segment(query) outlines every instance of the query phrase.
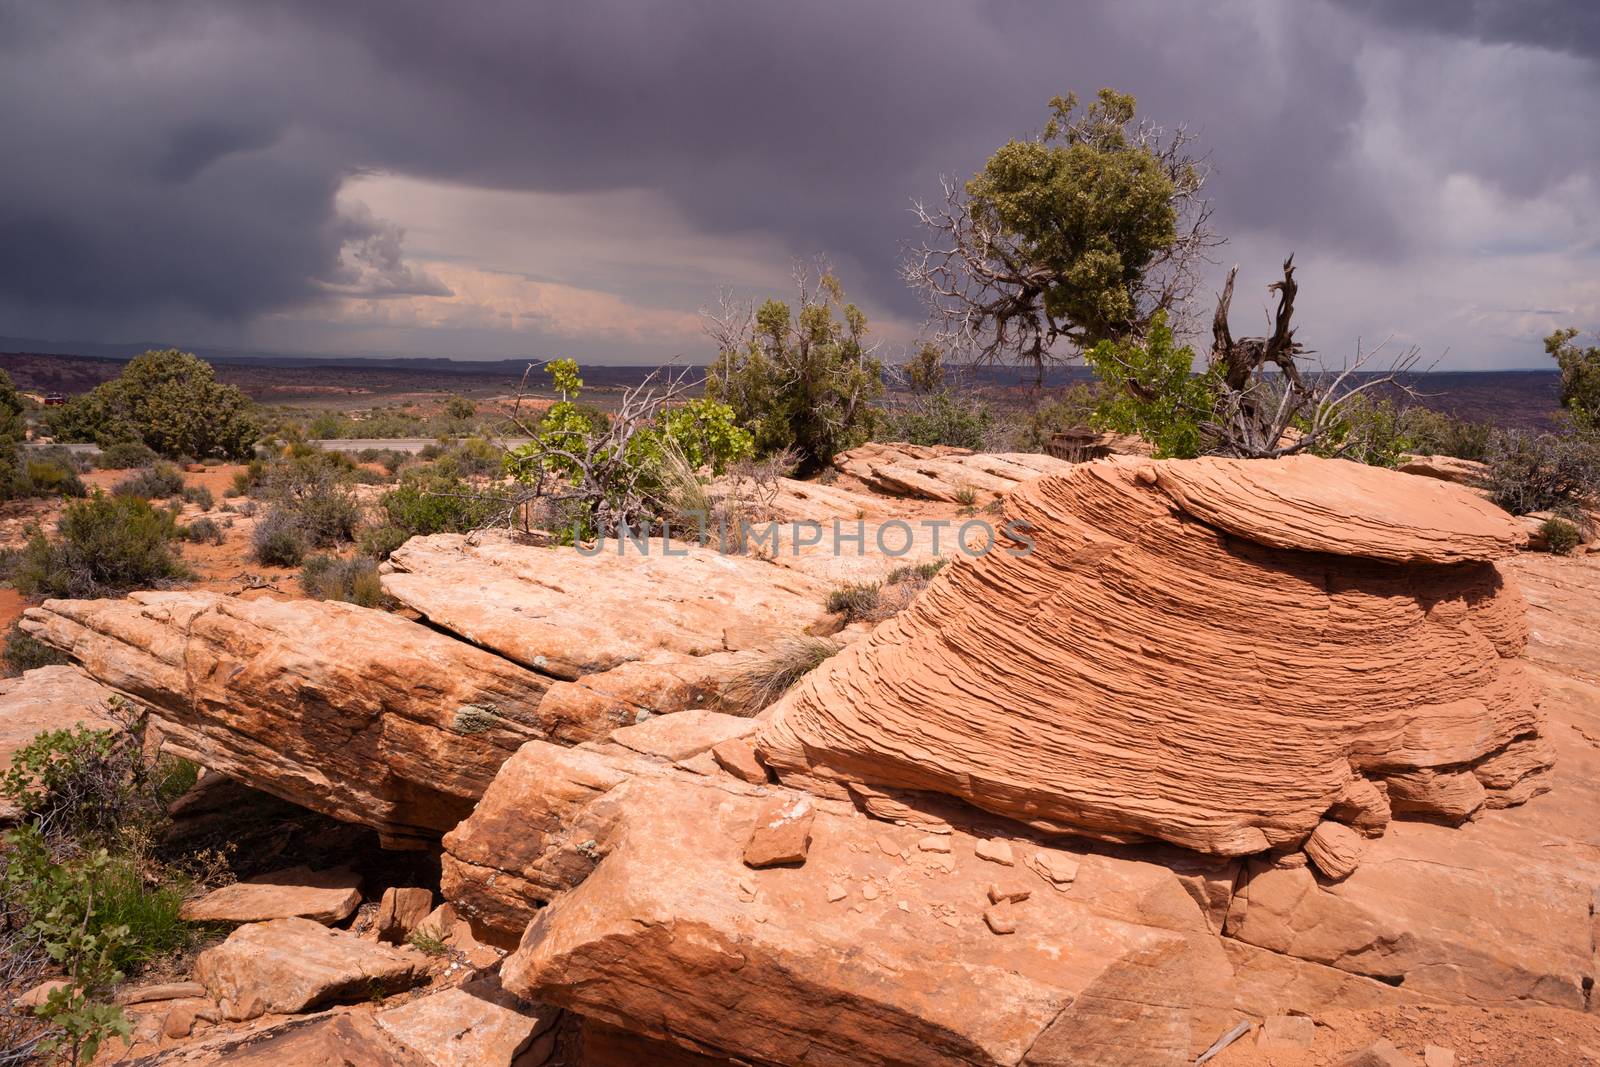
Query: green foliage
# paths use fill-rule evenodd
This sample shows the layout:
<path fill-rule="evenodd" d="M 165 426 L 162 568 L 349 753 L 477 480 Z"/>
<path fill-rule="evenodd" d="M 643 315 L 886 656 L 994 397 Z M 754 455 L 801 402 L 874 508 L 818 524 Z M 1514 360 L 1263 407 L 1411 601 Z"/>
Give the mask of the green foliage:
<path fill-rule="evenodd" d="M 845 301 L 842 288 L 832 273 L 823 273 L 816 293 L 803 291 L 797 310 L 778 300 L 767 300 L 756 312 L 753 334 L 719 353 L 707 376 L 706 397 L 727 405 L 735 422 L 751 433 L 756 454 L 769 455 L 792 449 L 798 454 L 801 472 L 810 474 L 827 466 L 835 454 L 868 441 L 880 416 L 877 405 L 884 392 L 881 364 L 864 346 L 868 320 L 856 306 Z"/>
<path fill-rule="evenodd" d="M 1489 423 L 1467 421 L 1422 407 L 1412 407 L 1405 411 L 1405 424 L 1413 443 L 1412 452 L 1423 455 L 1441 455 L 1482 462 L 1488 458 L 1495 435 L 1495 428 Z"/>
<path fill-rule="evenodd" d="M 1518 431 L 1509 431 L 1498 436 L 1489 453 L 1488 489 L 1494 502 L 1513 514 L 1525 514 L 1571 506 L 1600 492 L 1600 444 L 1584 434 L 1528 434 Z"/>
<path fill-rule="evenodd" d="M 212 366 L 191 354 L 168 349 L 149 351 L 129 362 L 120 376 L 69 402 L 50 417 L 57 440 L 92 441 L 104 447 L 121 442 L 140 442 L 166 457 L 219 455 L 235 459 L 248 456 L 261 432 L 247 398 L 235 387 L 216 382 Z"/>
<path fill-rule="evenodd" d="M 400 485 L 379 498 L 379 506 L 387 520 L 381 525 L 405 534 L 390 550 L 407 537 L 447 532 L 466 532 L 483 526 L 503 505 L 498 495 L 477 490 L 447 466 L 413 468 L 404 474 Z"/>
<path fill-rule="evenodd" d="M 944 359 L 945 353 L 939 346 L 931 342 L 923 342 L 916 355 L 901 368 L 907 384 L 914 393 L 931 394 L 943 389 L 945 380 Z"/>
<path fill-rule="evenodd" d="M 1402 456 L 1416 451 L 1418 442 L 1408 410 L 1399 409 L 1387 398 L 1374 399 L 1366 394 L 1355 394 L 1339 406 L 1336 419 L 1315 441 L 1310 450 L 1318 455 L 1346 459 L 1370 465 L 1391 468 L 1398 466 Z"/>
<path fill-rule="evenodd" d="M 213 519 L 203 516 L 180 528 L 180 536 L 185 541 L 197 544 L 207 543 L 218 546 L 225 542 L 225 536 L 222 527 Z"/>
<path fill-rule="evenodd" d="M 296 516 L 285 508 L 275 507 L 259 519 L 251 534 L 253 556 L 258 562 L 268 566 L 293 567 L 301 564 L 309 548 L 304 528 Z"/>
<path fill-rule="evenodd" d="M 116 484 L 112 490 L 113 495 L 143 497 L 149 499 L 164 499 L 180 495 L 185 487 L 182 473 L 172 464 L 162 463 L 139 471 Z"/>
<path fill-rule="evenodd" d="M 83 598 L 115 595 L 137 588 L 147 588 L 162 582 L 187 577 L 189 572 L 171 546 L 178 533 L 171 513 L 155 508 L 143 497 L 99 495 L 67 505 L 59 521 L 55 539 L 36 531 L 23 551 L 13 580 L 19 590 L 30 595 Z"/>
<path fill-rule="evenodd" d="M 1555 330 L 1544 341 L 1546 352 L 1558 362 L 1561 374 L 1561 403 L 1579 427 L 1600 430 L 1600 346 L 1581 347 L 1573 343 L 1579 331 L 1573 328 Z"/>
<path fill-rule="evenodd" d="M 19 623 L 13 623 L 6 635 L 3 649 L 0 653 L 5 662 L 7 673 L 15 675 L 40 667 L 66 664 L 71 662 L 66 655 L 43 643 L 21 630 Z"/>
<path fill-rule="evenodd" d="M 1187 346 L 1177 347 L 1164 313 L 1157 313 L 1143 342 L 1132 339 L 1101 341 L 1084 354 L 1086 360 L 1106 387 L 1090 421 L 1096 429 L 1137 434 L 1151 443 L 1158 458 L 1192 458 L 1200 454 L 1205 442 L 1201 424 L 1211 413 L 1216 380 L 1213 373 L 1193 374 L 1194 352 Z"/>
<path fill-rule="evenodd" d="M 1176 242 L 1178 214 L 1174 204 L 1175 183 L 1161 159 L 1134 137 L 1135 98 L 1104 88 L 1084 112 L 1077 115 L 1078 99 L 1071 94 L 1050 101 L 1052 115 L 1038 140 L 1011 141 L 996 151 L 966 187 L 972 214 L 984 228 L 1000 233 L 1014 243 L 1013 257 L 1038 279 L 1037 299 L 1044 315 L 1084 349 L 1126 337 L 1140 324 L 1137 285 L 1158 257 Z"/>
<path fill-rule="evenodd" d="M 426 956 L 437 957 L 445 955 L 448 949 L 440 930 L 427 927 L 418 927 L 409 934 L 408 943 Z"/>
<path fill-rule="evenodd" d="M 885 431 L 881 435 L 885 440 L 903 441 L 920 445 L 947 445 L 980 451 L 984 449 L 995 421 L 995 416 L 989 405 L 981 401 L 958 398 L 948 391 L 941 390 L 918 397 L 910 405 L 887 416 Z"/>
<path fill-rule="evenodd" d="M 134 441 L 119 441 L 102 448 L 96 462 L 101 469 L 128 469 L 152 466 L 159 457 L 157 453 L 142 442 Z"/>
<path fill-rule="evenodd" d="M 1582 535 L 1578 525 L 1560 517 L 1553 517 L 1546 520 L 1541 526 L 1539 532 L 1547 550 L 1556 555 L 1571 555 L 1582 542 Z"/>
<path fill-rule="evenodd" d="M 26 483 L 26 495 L 81 498 L 87 495 L 87 489 L 75 470 L 56 461 L 40 458 L 31 458 L 26 462 L 24 475 Z"/>
<path fill-rule="evenodd" d="M 885 578 L 885 585 L 893 585 L 910 582 L 931 580 L 949 561 L 943 558 L 938 558 L 918 564 L 898 566 L 892 569 Z"/>
<path fill-rule="evenodd" d="M 210 510 L 215 504 L 215 499 L 209 488 L 203 485 L 184 486 L 181 492 L 181 498 L 187 503 L 198 505 L 203 510 Z"/>
<path fill-rule="evenodd" d="M 360 556 L 346 559 L 325 555 L 317 555 L 306 560 L 300 576 L 301 587 L 312 599 L 340 601 L 370 608 L 385 608 L 392 602 L 383 591 L 375 560 Z"/>
<path fill-rule="evenodd" d="M 455 420 L 464 421 L 473 418 L 476 413 L 476 406 L 470 399 L 457 395 L 452 395 L 446 402 L 444 409 L 445 416 Z"/>
<path fill-rule="evenodd" d="M 358 549 L 362 555 L 380 561 L 388 559 L 391 554 L 408 540 L 410 536 L 404 529 L 392 525 L 384 524 L 363 528 L 358 540 Z"/>
<path fill-rule="evenodd" d="M 1007 450 L 1040 453 L 1046 452 L 1055 434 L 1087 426 L 1111 389 L 1103 382 L 1097 380 L 1094 384 L 1079 382 L 1072 385 L 1053 397 L 1045 399 L 1012 421 L 1015 428 L 1007 445 Z"/>
<path fill-rule="evenodd" d="M 342 454 L 306 448 L 268 466 L 261 476 L 259 495 L 273 506 L 273 510 L 291 516 L 309 547 L 323 547 L 353 541 L 363 515 L 354 493 L 353 462 Z"/>
<path fill-rule="evenodd" d="M 827 599 L 826 605 L 829 612 L 843 615 L 847 621 L 856 621 L 870 618 L 878 607 L 881 593 L 880 582 L 864 582 L 862 583 L 848 583 L 831 591 Z"/>
<path fill-rule="evenodd" d="M 24 492 L 24 474 L 21 464 L 20 442 L 25 439 L 26 429 L 22 414 L 25 407 L 24 400 L 7 373 L 0 369 L 0 499 L 8 499 Z"/>

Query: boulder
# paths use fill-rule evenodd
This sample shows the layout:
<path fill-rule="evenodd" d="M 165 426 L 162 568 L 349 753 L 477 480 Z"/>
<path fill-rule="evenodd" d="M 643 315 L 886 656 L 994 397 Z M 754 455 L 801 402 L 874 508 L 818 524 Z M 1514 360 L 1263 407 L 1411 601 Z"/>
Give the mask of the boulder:
<path fill-rule="evenodd" d="M 224 942 L 202 952 L 195 961 L 194 977 L 218 1003 L 225 1019 L 244 1020 L 268 1013 L 298 1013 L 341 1000 L 368 999 L 376 993 L 393 993 L 410 987 L 424 976 L 421 956 L 374 943 L 344 931 L 331 929 L 307 919 L 291 918 L 238 927 Z"/>
<path fill-rule="evenodd" d="M 385 1031 L 371 1012 L 338 1009 L 237 1032 L 168 1045 L 155 1054 L 132 1061 L 138 1064 L 165 1067 L 365 1067 L 437 1067 L 436 1061 L 399 1042 Z"/>
<path fill-rule="evenodd" d="M 379 1028 L 438 1067 L 511 1067 L 516 1058 L 556 1022 L 560 1009 L 526 1005 L 501 990 L 496 982 L 480 980 L 415 999 L 401 1006 L 378 1013 L 376 1021 Z"/>
<path fill-rule="evenodd" d="M 918 446 L 901 443 L 870 443 L 837 455 L 832 463 L 840 472 L 855 477 L 873 491 L 884 494 L 970 506 L 988 502 L 1043 474 L 1070 471 L 1072 463 L 1040 453 L 1004 453 L 982 454 L 948 446 Z"/>
<path fill-rule="evenodd" d="M 1488 465 L 1482 462 L 1441 455 L 1426 456 L 1408 455 L 1402 457 L 1397 469 L 1404 473 L 1432 478 L 1471 487 L 1481 485 L 1486 482 L 1489 471 Z"/>
<path fill-rule="evenodd" d="M 506 755 L 534 736 L 573 739 L 601 736 L 617 724 L 609 719 L 574 720 L 545 715 L 540 709 L 549 678 L 395 615 L 336 602 L 244 600 L 204 592 L 152 592 L 117 600 L 51 600 L 27 611 L 21 625 L 27 633 L 74 656 L 95 679 L 149 708 L 159 721 L 166 748 L 238 781 L 341 820 L 375 827 L 389 844 L 404 845 L 435 839 L 468 812 Z"/>
<path fill-rule="evenodd" d="M 520 544 L 507 533 L 415 537 L 389 557 L 382 579 L 385 591 L 435 625 L 544 675 L 570 682 L 662 655 L 681 662 L 771 645 L 780 636 L 826 622 L 827 585 L 752 558 L 720 554 L 713 549 L 673 543 L 668 555 L 658 538 L 642 549 L 631 542 L 606 541 L 598 553 Z"/>
<path fill-rule="evenodd" d="M 90 679 L 79 669 L 69 666 L 47 666 L 27 671 L 17 677 L 0 679 L 0 775 L 10 767 L 14 754 L 44 732 L 70 728 L 83 724 L 99 728 L 110 725 L 104 714 L 106 700 L 113 692 Z M 14 820 L 19 814 L 7 799 L 0 798 L 0 824 Z"/>
<path fill-rule="evenodd" d="M 1325 821 L 1318 824 L 1306 843 L 1305 850 L 1311 862 L 1328 878 L 1336 880 L 1344 878 L 1358 866 L 1363 849 L 1363 840 L 1356 830 L 1337 822 Z"/>
<path fill-rule="evenodd" d="M 248 879 L 222 887 L 184 905 L 181 914 L 186 921 L 250 923 L 282 918 L 305 918 L 327 925 L 340 922 L 352 915 L 361 902 L 360 877 L 346 867 L 313 872 L 304 865 Z"/>
<path fill-rule="evenodd" d="M 756 729 L 757 724 L 749 718 L 700 709 L 692 709 L 670 715 L 654 717 L 636 725 L 620 728 L 610 733 L 611 740 L 634 751 L 673 761 L 686 760 L 701 753 L 710 751 L 719 744 L 747 736 Z"/>
<path fill-rule="evenodd" d="M 1358 778 L 1385 784 L 1396 809 L 1456 811 L 1476 797 L 1525 791 L 1549 764 L 1542 756 L 1486 782 L 1472 770 L 1540 732 L 1535 688 L 1520 657 L 1527 636 L 1520 599 L 1493 561 L 1513 553 L 1521 537 L 1509 517 L 1456 486 L 1341 461 L 1296 456 L 1279 462 L 1107 460 L 1033 481 L 1007 497 L 1007 518 L 1031 524 L 1032 533 L 972 562 L 945 568 L 911 606 L 807 675 L 769 713 L 755 741 L 760 760 L 787 782 L 824 779 L 947 794 L 1035 827 L 1122 841 L 1161 839 L 1201 851 L 1237 855 L 1301 845 L 1324 818 L 1338 820 Z M 1378 791 L 1370 789 L 1355 819 L 1370 828 Z"/>
<path fill-rule="evenodd" d="M 420 926 L 433 910 L 433 892 L 426 887 L 390 887 L 383 892 L 374 922 L 373 932 L 378 940 L 395 944 L 404 944 L 410 934 Z"/>

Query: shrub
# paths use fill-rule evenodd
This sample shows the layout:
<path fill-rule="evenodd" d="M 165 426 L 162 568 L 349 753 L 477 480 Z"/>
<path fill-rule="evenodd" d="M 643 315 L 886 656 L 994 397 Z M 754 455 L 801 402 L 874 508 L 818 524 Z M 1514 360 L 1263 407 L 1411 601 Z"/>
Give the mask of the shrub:
<path fill-rule="evenodd" d="M 96 461 L 97 466 L 103 469 L 127 469 L 151 466 L 159 457 L 155 451 L 141 442 L 131 441 L 119 441 L 102 448 Z"/>
<path fill-rule="evenodd" d="M 263 565 L 285 567 L 300 566 L 309 547 L 307 538 L 298 518 L 286 509 L 275 507 L 260 519 L 252 532 L 252 548 L 255 559 Z"/>
<path fill-rule="evenodd" d="M 142 470 L 116 484 L 112 491 L 113 495 L 143 497 L 149 499 L 164 499 L 180 495 L 185 488 L 181 472 L 172 464 L 158 464 Z"/>
<path fill-rule="evenodd" d="M 203 510 L 211 510 L 215 504 L 215 498 L 209 489 L 203 485 L 196 485 L 192 486 L 185 486 L 181 491 L 181 497 L 185 502 L 197 505 Z"/>
<path fill-rule="evenodd" d="M 385 526 L 404 531 L 408 537 L 447 532 L 466 532 L 484 525 L 505 505 L 500 495 L 486 493 L 476 489 L 441 462 L 438 466 L 419 468 L 406 472 L 400 485 L 380 497 L 379 504 L 386 518 Z"/>
<path fill-rule="evenodd" d="M 448 948 L 443 936 L 443 931 L 437 928 L 420 926 L 408 935 L 408 943 L 425 955 L 434 957 L 446 955 Z"/>
<path fill-rule="evenodd" d="M 87 489 L 74 468 L 49 459 L 33 458 L 26 463 L 27 490 L 32 495 L 81 498 L 87 495 Z"/>
<path fill-rule="evenodd" d="M 142 496 L 97 496 L 68 505 L 61 516 L 54 540 L 37 531 L 24 549 L 13 580 L 20 591 L 30 595 L 85 598 L 112 595 L 190 576 L 171 544 L 178 534 L 171 514 L 154 507 Z"/>
<path fill-rule="evenodd" d="M 1546 520 L 1540 527 L 1539 534 L 1548 551 L 1557 555 L 1570 555 L 1582 544 L 1582 534 L 1577 524 L 1556 516 Z"/>
<path fill-rule="evenodd" d="M 188 542 L 197 544 L 206 543 L 219 546 L 226 542 L 222 527 L 215 521 L 207 517 L 200 517 L 183 527 L 180 532 L 182 539 Z"/>
<path fill-rule="evenodd" d="M 870 618 L 878 606 L 881 592 L 880 583 L 850 583 L 835 589 L 829 594 L 827 601 L 827 611 L 844 615 L 847 620 L 854 621 Z"/>
<path fill-rule="evenodd" d="M 240 458 L 249 455 L 260 432 L 249 401 L 238 388 L 216 382 L 212 366 L 191 354 L 169 349 L 149 351 L 129 362 L 119 377 L 55 410 L 50 422 L 59 440 L 93 441 L 105 448 L 119 442 L 139 442 L 166 457 L 220 455 Z"/>
<path fill-rule="evenodd" d="M 0 794 L 48 838 L 67 836 L 107 846 L 148 821 L 149 812 L 155 810 L 152 778 L 148 776 L 143 748 L 144 718 L 119 699 L 106 709 L 117 722 L 115 730 L 80 726 L 41 733 L 13 755 L 11 766 L 0 779 Z"/>
<path fill-rule="evenodd" d="M 1404 412 L 1404 420 L 1412 442 L 1412 451 L 1422 455 L 1441 455 L 1482 462 L 1488 458 L 1495 435 L 1495 430 L 1491 423 L 1471 422 L 1422 407 L 1411 407 Z"/>
<path fill-rule="evenodd" d="M 1214 372 L 1198 375 L 1191 372 L 1195 354 L 1189 346 L 1177 347 L 1163 311 L 1156 312 L 1144 339 L 1103 340 L 1085 352 L 1085 359 L 1105 386 L 1090 422 L 1096 429 L 1137 434 L 1151 443 L 1157 458 L 1191 458 L 1200 454 L 1207 443 L 1201 426 L 1211 417 L 1217 376 Z"/>
<path fill-rule="evenodd" d="M 755 715 L 771 705 L 803 677 L 842 649 L 843 645 L 831 638 L 808 635 L 797 635 L 779 641 L 775 647 L 742 667 L 724 688 L 721 694 L 722 704 L 734 714 Z"/>
<path fill-rule="evenodd" d="M 408 540 L 410 536 L 406 531 L 396 526 L 386 524 L 378 526 L 365 528 L 361 533 L 358 542 L 358 548 L 361 554 L 378 561 L 387 560 L 391 554 Z"/>
<path fill-rule="evenodd" d="M 885 578 L 885 584 L 890 585 L 920 581 L 925 582 L 930 581 L 949 561 L 941 557 L 918 564 L 898 566 L 891 570 Z"/>
<path fill-rule="evenodd" d="M 4 660 L 9 674 L 16 675 L 39 667 L 71 663 L 70 659 L 63 653 L 39 641 L 23 631 L 18 623 L 13 623 L 6 634 L 4 646 L 0 653 Z"/>
<path fill-rule="evenodd" d="M 1007 451 L 1046 453 L 1054 435 L 1088 425 L 1108 389 L 1105 384 L 1098 381 L 1093 384 L 1078 382 L 1064 390 L 1054 398 L 1043 401 L 1012 421 L 1015 427 L 1005 442 Z"/>
<path fill-rule="evenodd" d="M 1553 510 L 1576 503 L 1600 492 L 1600 446 L 1589 436 L 1577 434 L 1527 434 L 1517 430 L 1498 435 L 1490 452 L 1487 485 L 1494 503 L 1514 514 Z"/>
<path fill-rule="evenodd" d="M 942 390 L 914 400 L 911 406 L 890 416 L 884 438 L 921 445 L 944 445 L 979 450 L 984 448 L 994 423 L 994 415 L 988 404 L 979 401 L 959 399 L 947 391 Z"/>
<path fill-rule="evenodd" d="M 299 581 L 307 595 L 318 600 L 335 600 L 372 608 L 385 607 L 392 602 L 383 591 L 375 560 L 362 556 L 346 559 L 325 555 L 319 555 L 306 559 Z"/>
<path fill-rule="evenodd" d="M 313 547 L 325 547 L 352 540 L 361 522 L 361 509 L 353 492 L 350 459 L 342 455 L 311 450 L 285 459 L 267 468 L 261 480 L 262 496 L 280 510 L 292 516 L 307 544 Z"/>

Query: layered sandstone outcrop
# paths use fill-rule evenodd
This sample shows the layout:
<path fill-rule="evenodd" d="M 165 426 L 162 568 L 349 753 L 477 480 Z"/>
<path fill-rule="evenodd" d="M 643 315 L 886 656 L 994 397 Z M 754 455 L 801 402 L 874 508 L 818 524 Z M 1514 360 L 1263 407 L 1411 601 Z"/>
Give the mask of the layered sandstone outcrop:
<path fill-rule="evenodd" d="M 1125 841 L 1155 838 L 1205 852 L 1239 855 L 1300 846 L 1324 818 L 1380 834 L 1386 809 L 1458 821 L 1485 807 L 1527 799 L 1547 766 L 1534 687 L 1520 658 L 1527 635 L 1521 599 L 1493 564 L 1523 540 L 1514 521 L 1457 486 L 1343 462 L 1301 457 L 1270 463 L 1221 460 L 1100 462 L 1026 484 L 1006 500 L 1007 517 L 1032 524 L 1032 552 L 1019 543 L 946 568 L 914 605 L 809 675 L 774 710 L 756 741 L 757 753 L 782 778 L 809 782 L 826 779 L 948 794 L 1032 826 Z"/>
<path fill-rule="evenodd" d="M 250 600 L 196 592 L 136 593 L 124 600 L 51 600 L 27 611 L 21 624 L 26 633 L 73 656 L 92 677 L 150 709 L 158 721 L 168 749 L 236 780 L 345 821 L 372 826 L 395 845 L 437 837 L 467 814 L 504 759 L 524 741 L 545 736 L 572 741 L 602 735 L 619 724 L 612 719 L 552 716 L 541 708 L 549 678 L 395 615 L 333 602 Z"/>
<path fill-rule="evenodd" d="M 975 453 L 966 449 L 947 446 L 921 446 L 902 443 L 869 443 L 836 455 L 833 462 L 836 469 L 861 481 L 872 491 L 887 495 L 965 505 L 986 503 L 1043 474 L 1070 471 L 1072 463 L 1039 453 Z"/>

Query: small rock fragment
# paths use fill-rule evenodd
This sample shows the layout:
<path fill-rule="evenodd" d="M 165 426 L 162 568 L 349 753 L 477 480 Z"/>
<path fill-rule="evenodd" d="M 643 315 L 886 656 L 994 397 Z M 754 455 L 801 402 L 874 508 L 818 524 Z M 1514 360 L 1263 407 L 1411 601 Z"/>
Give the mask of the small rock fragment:
<path fill-rule="evenodd" d="M 129 987 L 118 992 L 115 999 L 119 1005 L 132 1005 L 164 1001 L 206 997 L 207 993 L 205 987 L 196 982 L 172 982 L 166 983 Z"/>
<path fill-rule="evenodd" d="M 1273 1016 L 1265 1019 L 1256 1039 L 1257 1045 L 1266 1048 L 1289 1048 L 1310 1049 L 1314 1044 L 1316 1028 L 1313 1019 L 1303 1016 Z"/>
<path fill-rule="evenodd" d="M 994 904 L 1022 902 L 1031 896 L 1031 890 L 1025 887 L 1013 885 L 1002 886 L 998 883 L 992 883 L 989 887 L 987 893 L 990 902 Z"/>
<path fill-rule="evenodd" d="M 920 851 L 933 853 L 948 854 L 952 851 L 950 838 L 945 835 L 930 834 L 918 841 L 917 846 Z"/>
<path fill-rule="evenodd" d="M 748 738 L 742 737 L 721 742 L 710 750 L 715 761 L 724 771 L 741 780 L 755 784 L 765 784 L 768 780 L 767 771 L 757 758 L 753 744 Z"/>
<path fill-rule="evenodd" d="M 1455 1053 L 1451 1049 L 1429 1044 L 1424 1046 L 1423 1054 L 1425 1067 L 1454 1067 L 1455 1061 Z"/>
<path fill-rule="evenodd" d="M 870 901 L 878 899 L 879 893 L 878 888 L 873 883 L 868 883 L 863 886 L 862 893 L 863 898 Z"/>
<path fill-rule="evenodd" d="M 991 931 L 997 935 L 1005 935 L 1014 933 L 1017 927 L 1014 911 L 1009 903 L 993 904 L 984 911 L 984 920 Z"/>
<path fill-rule="evenodd" d="M 179 1004 L 168 1010 L 163 1022 L 162 1032 L 164 1036 L 175 1039 L 188 1037 L 192 1032 L 197 1020 L 196 1010 L 193 1006 Z"/>
<path fill-rule="evenodd" d="M 1039 852 L 1035 856 L 1034 864 L 1039 873 L 1058 886 L 1072 883 L 1077 877 L 1079 866 L 1078 862 L 1070 856 L 1055 852 Z"/>
<path fill-rule="evenodd" d="M 1343 1060 L 1340 1067 L 1415 1067 L 1416 1061 L 1411 1057 L 1400 1051 L 1393 1043 L 1386 1039 L 1381 1039 Z"/>
<path fill-rule="evenodd" d="M 744 863 L 753 869 L 789 864 L 803 864 L 808 853 L 815 810 L 809 798 L 798 797 L 788 800 L 779 797 L 772 800 L 759 814 L 744 853 Z"/>
<path fill-rule="evenodd" d="M 1010 843 L 1003 839 L 992 839 L 978 839 L 975 845 L 975 853 L 978 858 L 1006 866 L 1011 866 L 1015 863 Z"/>
<path fill-rule="evenodd" d="M 826 889 L 827 900 L 831 903 L 844 899 L 847 894 L 846 890 L 842 886 L 837 883 L 830 883 Z"/>

